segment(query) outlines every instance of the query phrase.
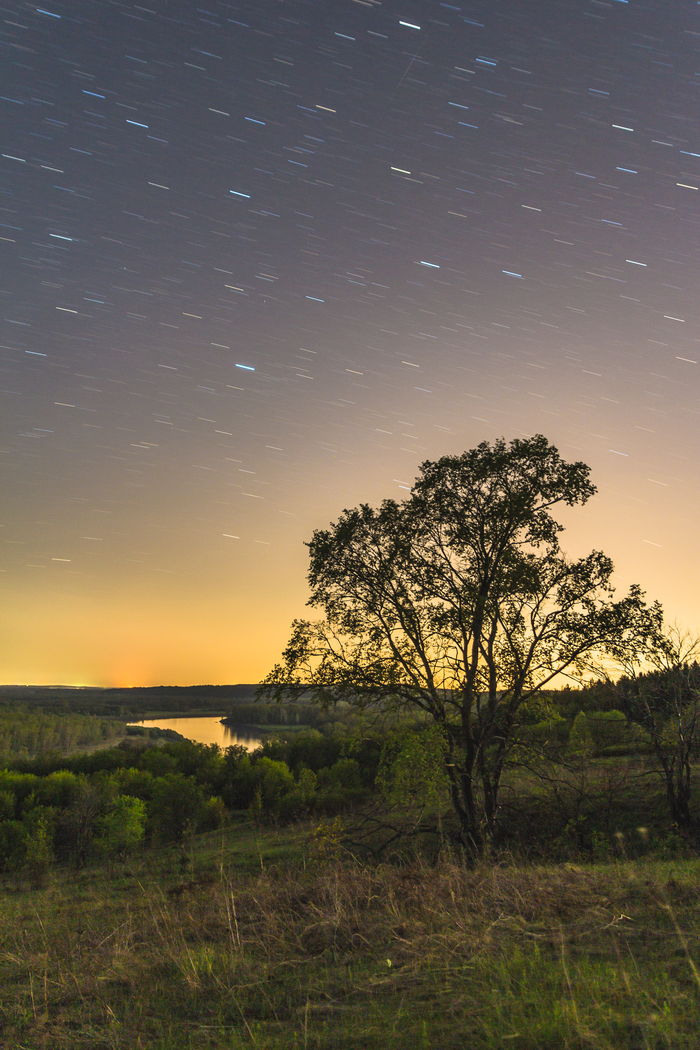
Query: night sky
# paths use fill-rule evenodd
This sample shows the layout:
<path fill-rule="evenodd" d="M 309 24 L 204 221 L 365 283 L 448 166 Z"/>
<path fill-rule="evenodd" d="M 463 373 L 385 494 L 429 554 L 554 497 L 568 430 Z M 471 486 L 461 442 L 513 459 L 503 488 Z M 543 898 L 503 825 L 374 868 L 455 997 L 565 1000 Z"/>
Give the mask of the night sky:
<path fill-rule="evenodd" d="M 492 440 L 544 433 L 567 459 L 587 461 L 600 492 L 586 508 L 566 512 L 563 546 L 572 556 L 601 548 L 615 560 L 619 593 L 636 581 L 684 625 L 698 627 L 700 216 L 700 6 L 687 0 L 494 0 L 457 4 L 404 0 L 151 1 L 149 6 L 105 0 L 51 0 L 46 8 L 6 1 L 2 6 L 0 207 L 2 387 L 0 410 L 2 620 L 0 681 L 124 685 L 258 681 L 279 657 L 294 616 L 305 615 L 307 540 L 351 505 L 405 495 L 423 462 Z"/>

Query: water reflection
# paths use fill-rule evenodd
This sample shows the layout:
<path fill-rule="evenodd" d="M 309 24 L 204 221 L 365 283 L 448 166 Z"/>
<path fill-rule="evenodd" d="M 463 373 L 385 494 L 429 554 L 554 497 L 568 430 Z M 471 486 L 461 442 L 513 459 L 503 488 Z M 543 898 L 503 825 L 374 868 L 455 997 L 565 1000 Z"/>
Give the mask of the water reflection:
<path fill-rule="evenodd" d="M 142 721 L 130 724 L 151 728 L 170 729 L 195 742 L 206 744 L 216 744 L 223 748 L 235 745 L 243 745 L 250 751 L 255 750 L 263 741 L 252 733 L 247 733 L 243 727 L 230 727 L 221 724 L 217 717 L 185 717 L 154 719 Z"/>

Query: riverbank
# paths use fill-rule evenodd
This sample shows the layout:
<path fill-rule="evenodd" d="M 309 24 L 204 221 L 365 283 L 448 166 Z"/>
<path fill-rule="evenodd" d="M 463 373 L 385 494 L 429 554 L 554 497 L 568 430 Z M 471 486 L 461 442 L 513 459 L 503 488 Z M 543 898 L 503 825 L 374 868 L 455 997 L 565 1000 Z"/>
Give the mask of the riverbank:
<path fill-rule="evenodd" d="M 54 870 L 45 889 L 32 890 L 6 877 L 0 895 L 0 1011 L 6 1043 L 34 1050 L 100 1047 L 225 1048 L 355 1050 L 464 1050 L 558 1050 L 562 1048 L 695 1048 L 700 1024 L 699 978 L 700 917 L 695 904 L 700 862 L 617 862 L 606 865 L 479 868 L 472 872 L 448 854 L 432 864 L 419 859 L 400 866 L 360 864 L 338 850 L 331 824 L 265 831 L 244 820 L 176 847 L 142 852 L 127 862 L 82 870 Z"/>

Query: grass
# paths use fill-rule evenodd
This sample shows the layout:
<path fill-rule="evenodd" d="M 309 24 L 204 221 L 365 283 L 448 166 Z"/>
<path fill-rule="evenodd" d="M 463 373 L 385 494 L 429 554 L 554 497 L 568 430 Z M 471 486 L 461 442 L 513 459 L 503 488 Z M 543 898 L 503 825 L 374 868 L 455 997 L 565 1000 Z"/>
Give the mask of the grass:
<path fill-rule="evenodd" d="M 700 1025 L 700 914 L 697 903 L 700 862 L 620 862 L 598 866 L 487 867 L 472 872 L 446 853 L 435 864 L 419 859 L 400 866 L 365 866 L 338 852 L 332 835 L 313 835 L 311 827 L 262 832 L 246 822 L 193 840 L 188 847 L 146 852 L 111 868 L 53 872 L 42 890 L 7 879 L 0 901 L 0 1045 L 22 1050 L 228 1048 L 355 1050 L 490 1050 L 507 1047 L 523 1050 L 696 1048 Z"/>

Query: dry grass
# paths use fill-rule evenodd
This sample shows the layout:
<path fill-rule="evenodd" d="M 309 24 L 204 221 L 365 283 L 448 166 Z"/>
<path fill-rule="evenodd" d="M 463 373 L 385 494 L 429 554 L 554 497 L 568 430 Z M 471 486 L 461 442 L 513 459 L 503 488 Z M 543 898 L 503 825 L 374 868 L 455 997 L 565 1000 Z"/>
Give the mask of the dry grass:
<path fill-rule="evenodd" d="M 428 1048 L 438 1050 L 514 1047 L 520 1050 L 579 1048 L 695 1048 L 700 1027 L 700 917 L 696 906 L 700 863 L 682 862 L 670 878 L 668 866 L 621 864 L 591 868 L 484 868 L 470 872 L 449 855 L 430 865 L 419 860 L 402 867 L 366 867 L 350 861 L 266 865 L 262 856 L 256 873 L 224 852 L 218 857 L 199 851 L 185 878 L 179 874 L 171 852 L 148 856 L 130 868 L 62 875 L 42 891 L 9 890 L 3 895 L 0 958 L 2 1046 L 21 1048 L 266 1048 Z"/>

